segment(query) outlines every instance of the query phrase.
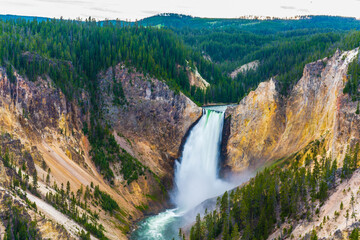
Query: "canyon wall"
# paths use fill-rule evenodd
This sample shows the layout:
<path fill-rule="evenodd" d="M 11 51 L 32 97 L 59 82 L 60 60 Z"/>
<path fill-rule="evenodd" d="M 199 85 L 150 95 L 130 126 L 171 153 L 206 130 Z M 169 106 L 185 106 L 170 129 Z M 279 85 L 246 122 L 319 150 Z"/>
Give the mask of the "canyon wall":
<path fill-rule="evenodd" d="M 165 82 L 143 75 L 120 64 L 114 69 L 109 69 L 101 76 L 101 89 L 112 89 L 114 83 L 122 82 L 121 83 L 127 103 L 120 105 L 113 105 L 114 95 L 111 91 L 102 91 L 101 100 L 104 116 L 115 130 L 123 135 L 116 138 L 125 146 L 129 141 L 121 141 L 129 138 L 130 142 L 126 147 L 133 150 L 133 154 L 137 157 L 141 158 L 146 165 L 150 167 L 153 171 L 161 176 L 168 175 L 172 176 L 172 169 L 174 161 L 180 154 L 179 150 L 183 138 L 190 127 L 202 114 L 202 109 L 180 92 L 176 93 L 168 88 Z"/>
<path fill-rule="evenodd" d="M 274 78 L 260 84 L 256 90 L 249 93 L 238 105 L 228 108 L 226 112 L 229 127 L 227 139 L 227 145 L 223 152 L 227 159 L 224 165 L 233 171 L 238 172 L 248 169 L 255 169 L 264 164 L 268 164 L 275 160 L 283 158 L 298 151 L 316 139 L 324 139 L 328 155 L 342 159 L 348 146 L 352 147 L 360 138 L 360 115 L 355 114 L 357 102 L 352 102 L 349 96 L 343 93 L 343 89 L 347 80 L 347 69 L 349 64 L 357 55 L 358 49 L 346 52 L 337 51 L 333 57 L 316 61 L 305 66 L 302 77 L 287 96 L 280 95 L 276 80 Z"/>
<path fill-rule="evenodd" d="M 173 161 L 180 155 L 179 150 L 184 136 L 190 127 L 202 114 L 201 108 L 198 107 L 182 93 L 175 93 L 162 81 L 142 75 L 133 69 L 129 69 L 120 64 L 113 71 L 112 67 L 99 75 L 101 92 L 100 97 L 102 116 L 101 122 L 105 125 L 110 125 L 114 136 L 119 145 L 152 171 L 127 184 L 121 175 L 116 174 L 114 186 L 105 181 L 92 161 L 89 153 L 91 147 L 87 138 L 82 132 L 84 122 L 90 123 L 90 113 L 91 107 L 89 94 L 83 90 L 78 98 L 70 102 L 47 76 L 39 77 L 36 82 L 32 82 L 16 73 L 14 79 L 10 80 L 5 70 L 0 67 L 0 103 L 1 149 L 10 153 L 15 169 L 25 165 L 27 170 L 23 173 L 33 175 L 36 171 L 38 178 L 38 191 L 40 195 L 31 198 L 42 205 L 38 209 L 43 212 L 41 230 L 42 236 L 66 236 L 70 238 L 76 237 L 78 225 L 59 212 L 42 202 L 47 194 L 54 191 L 54 185 L 71 186 L 70 191 L 75 192 L 90 185 L 97 186 L 112 197 L 120 206 L 121 216 L 109 215 L 97 204 L 89 205 L 90 210 L 100 214 L 97 222 L 103 225 L 106 236 L 111 239 L 126 239 L 126 236 L 134 222 L 144 217 L 144 213 L 155 213 L 167 205 L 167 191 L 172 188 Z M 0 172 L 7 172 L 0 177 L 0 198 L 5 200 L 12 196 L 9 189 L 12 179 L 18 174 L 9 168 L 0 165 Z M 114 80 L 122 85 L 126 101 L 122 104 L 114 104 L 112 87 Z M 24 207 L 28 204 L 17 197 L 12 200 Z M 39 218 L 39 214 L 29 211 L 31 219 Z M 56 223 L 66 223 L 64 228 L 59 228 Z M 122 167 L 114 163 L 111 168 Z M 47 174 L 50 180 L 46 182 Z M 56 224 L 51 226 L 50 221 Z M 0 212 L 1 217 L 5 212 Z"/>

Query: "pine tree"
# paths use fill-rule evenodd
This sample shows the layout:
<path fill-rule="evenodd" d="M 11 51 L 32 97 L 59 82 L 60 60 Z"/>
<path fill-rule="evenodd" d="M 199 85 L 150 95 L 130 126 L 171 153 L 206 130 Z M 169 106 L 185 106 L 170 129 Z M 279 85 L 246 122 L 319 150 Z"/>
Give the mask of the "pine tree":
<path fill-rule="evenodd" d="M 33 178 L 33 186 L 35 193 L 37 191 L 38 183 L 38 178 L 37 173 L 38 172 L 34 171 Z"/>
<path fill-rule="evenodd" d="M 354 228 L 350 235 L 349 236 L 349 240 L 359 240 L 359 230 L 358 228 Z"/>
<path fill-rule="evenodd" d="M 317 235 L 316 230 L 313 230 L 311 235 L 310 240 L 318 240 L 318 239 Z"/>
<path fill-rule="evenodd" d="M 70 183 L 71 182 L 67 181 L 66 194 L 69 198 L 70 192 Z"/>
<path fill-rule="evenodd" d="M 336 176 L 337 165 L 337 161 L 336 159 L 332 162 L 331 171 L 331 182 L 333 186 L 335 184 Z"/>
<path fill-rule="evenodd" d="M 323 179 L 320 184 L 319 190 L 318 197 L 321 202 L 325 202 L 323 201 L 325 200 L 327 196 L 328 186 L 327 184 Z"/>
<path fill-rule="evenodd" d="M 50 169 L 49 167 L 47 174 L 46 181 L 47 185 L 50 185 Z"/>
<path fill-rule="evenodd" d="M 196 217 L 196 221 L 194 229 L 194 235 L 192 236 L 195 236 L 191 239 L 195 240 L 199 240 L 202 239 L 202 235 L 201 222 L 200 214 L 199 213 Z"/>
<path fill-rule="evenodd" d="M 231 235 L 231 240 L 239 240 L 240 236 L 240 235 L 237 223 L 235 223 L 232 230 Z"/>
<path fill-rule="evenodd" d="M 356 145 L 353 153 L 352 162 L 352 171 L 355 171 L 357 169 L 358 165 L 358 159 L 359 147 L 359 143 L 356 143 Z"/>

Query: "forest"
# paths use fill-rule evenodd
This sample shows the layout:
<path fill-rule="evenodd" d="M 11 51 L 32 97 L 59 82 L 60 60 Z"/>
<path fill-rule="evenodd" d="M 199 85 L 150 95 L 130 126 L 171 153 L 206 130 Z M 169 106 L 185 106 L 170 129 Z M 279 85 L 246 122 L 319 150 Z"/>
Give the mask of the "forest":
<path fill-rule="evenodd" d="M 336 49 L 349 50 L 359 46 L 360 37 L 357 31 L 360 30 L 360 21 L 354 18 L 350 18 L 327 16 L 303 16 L 296 20 L 286 19 L 271 19 L 261 20 L 256 18 L 252 19 L 223 19 L 201 18 L 175 14 L 162 14 L 140 20 L 141 24 L 148 26 L 159 26 L 173 30 L 185 43 L 194 49 L 201 52 L 204 57 L 209 57 L 221 73 L 221 78 L 217 77 L 218 84 L 212 84 L 205 94 L 204 102 L 238 102 L 251 90 L 255 89 L 260 82 L 265 81 L 272 77 L 276 76 L 283 94 L 287 94 L 291 91 L 292 87 L 301 77 L 305 64 L 326 57 L 332 56 Z M 235 80 L 228 79 L 229 73 L 244 64 L 255 60 L 261 61 L 257 71 L 249 71 L 243 74 L 238 74 Z M 212 82 L 213 73 L 211 69 L 198 67 L 200 72 L 207 81 Z"/>
<path fill-rule="evenodd" d="M 175 14 L 167 16 L 156 16 L 136 22 L 112 21 L 96 21 L 90 17 L 84 21 L 75 20 L 32 18 L 4 16 L 0 17 L 0 65 L 7 68 L 8 73 L 14 70 L 27 76 L 32 80 L 36 80 L 37 76 L 49 75 L 55 83 L 69 99 L 77 99 L 80 89 L 85 89 L 90 93 L 93 110 L 97 111 L 98 86 L 97 75 L 102 71 L 121 62 L 138 70 L 167 82 L 169 86 L 177 92 L 181 91 L 199 104 L 212 103 L 237 103 L 261 82 L 275 76 L 280 84 L 282 93 L 287 94 L 291 88 L 301 77 L 304 64 L 332 55 L 336 49 L 347 50 L 357 47 L 360 41 L 360 33 L 354 30 L 360 29 L 360 21 L 350 18 L 315 16 L 297 20 L 204 19 Z M 198 69 L 200 73 L 210 84 L 209 89 L 203 90 L 190 86 L 188 75 L 189 67 Z M 228 74 L 238 67 L 254 60 L 260 61 L 258 69 L 240 74 L 233 80 Z"/>
<path fill-rule="evenodd" d="M 249 91 L 255 89 L 259 83 L 275 77 L 279 83 L 281 88 L 281 92 L 285 95 L 291 91 L 292 87 L 301 78 L 303 69 L 306 64 L 326 57 L 330 57 L 335 53 L 336 49 L 345 50 L 349 50 L 359 46 L 360 40 L 360 36 L 358 31 L 345 31 L 337 29 L 311 29 L 307 28 L 291 30 L 266 34 L 240 30 L 234 28 L 216 29 L 204 29 L 200 31 L 196 29 L 186 28 L 174 30 L 184 41 L 187 44 L 197 50 L 209 56 L 223 74 L 222 79 L 218 85 L 211 84 L 209 91 L 206 94 L 205 102 L 214 100 L 222 102 L 237 102 L 243 98 Z M 259 67 L 254 71 L 248 71 L 242 74 L 238 74 L 234 80 L 228 78 L 229 73 L 244 64 L 251 62 L 256 60 L 260 62 Z M 207 69 L 200 68 L 199 70 L 205 79 L 212 79 L 211 72 Z"/>

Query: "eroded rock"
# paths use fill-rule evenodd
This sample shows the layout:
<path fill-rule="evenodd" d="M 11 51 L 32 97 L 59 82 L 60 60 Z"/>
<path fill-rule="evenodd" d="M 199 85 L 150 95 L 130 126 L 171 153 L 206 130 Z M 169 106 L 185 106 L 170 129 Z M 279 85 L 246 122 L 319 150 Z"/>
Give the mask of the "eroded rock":
<path fill-rule="evenodd" d="M 358 52 L 358 49 L 343 53 L 337 51 L 331 59 L 323 59 L 306 65 L 302 77 L 287 97 L 281 97 L 274 78 L 262 83 L 236 106 L 228 109 L 226 115 L 231 117 L 229 138 L 226 150 L 227 160 L 226 165 L 234 171 L 241 171 L 247 169 L 253 169 L 267 162 L 285 157 L 303 148 L 312 141 L 321 138 L 325 138 L 326 150 L 334 157 L 342 158 L 348 145 L 353 146 L 360 138 L 360 116 L 355 114 L 356 108 L 356 102 L 352 102 L 349 96 L 343 94 L 343 88 L 345 84 L 348 65 Z"/>

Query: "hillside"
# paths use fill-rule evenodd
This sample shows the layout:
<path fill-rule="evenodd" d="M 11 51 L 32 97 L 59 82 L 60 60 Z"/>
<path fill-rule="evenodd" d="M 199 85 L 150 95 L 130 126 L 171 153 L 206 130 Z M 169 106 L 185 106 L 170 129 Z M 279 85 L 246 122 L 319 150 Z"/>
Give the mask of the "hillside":
<path fill-rule="evenodd" d="M 301 16 L 292 19 L 270 18 L 264 18 L 252 16 L 229 19 L 213 18 L 202 18 L 179 14 L 166 13 L 160 14 L 140 20 L 137 23 L 152 26 L 164 26 L 174 28 L 184 28 L 207 29 L 228 28 L 228 27 L 240 29 L 246 31 L 266 33 L 281 32 L 298 29 L 315 29 L 324 28 L 342 30 L 359 30 L 360 25 L 360 21 L 355 18 L 348 17 L 328 16 Z"/>
<path fill-rule="evenodd" d="M 31 234 L 33 238 L 84 239 L 127 239 L 139 220 L 170 207 L 169 194 L 174 187 L 174 161 L 179 158 L 188 135 L 203 113 L 200 104 L 237 103 L 226 110 L 222 148 L 222 173 L 226 176 L 267 168 L 246 184 L 219 200 L 217 212 L 213 212 L 201 223 L 199 218 L 190 235 L 190 239 L 229 237 L 233 232 L 235 240 L 240 235 L 252 239 L 272 237 L 311 234 L 312 228 L 318 229 L 319 235 L 327 237 L 321 227 L 327 226 L 332 235 L 337 229 L 333 220 L 328 219 L 344 189 L 357 186 L 358 166 L 358 144 L 360 139 L 359 90 L 360 69 L 358 59 L 359 32 L 350 30 L 359 28 L 359 21 L 351 18 L 308 16 L 297 20 L 275 19 L 204 19 L 172 14 L 156 16 L 133 23 L 118 21 L 97 22 L 90 18 L 83 21 L 56 19 L 39 19 L 9 16 L 0 20 L 0 177 L 0 237 Z M 339 230 L 343 235 L 347 230 L 347 217 L 339 216 Z M 241 66 L 255 61 L 257 66 L 243 71 Z M 346 205 L 352 200 L 349 190 L 342 199 Z M 242 73 L 228 76 L 236 69 Z"/>
<path fill-rule="evenodd" d="M 297 19 L 215 19 L 199 18 L 175 14 L 163 14 L 144 19 L 137 22 L 126 22 L 118 20 L 96 22 L 93 18 L 87 18 L 83 21 L 27 18 L 20 16 L 1 16 L 4 32 L 2 40 L 2 57 L 31 78 L 38 74 L 49 73 L 66 94 L 73 91 L 65 90 L 58 79 L 59 75 L 73 83 L 71 88 L 87 87 L 92 92 L 96 87 L 92 81 L 97 73 L 122 61 L 147 73 L 166 80 L 170 87 L 181 91 L 199 104 L 219 102 L 226 103 L 237 103 L 261 82 L 273 76 L 278 76 L 282 94 L 287 95 L 300 78 L 305 64 L 334 54 L 336 49 L 349 50 L 358 46 L 360 35 L 355 30 L 359 29 L 359 21 L 354 18 L 323 16 L 304 16 Z M 244 74 L 238 74 L 234 80 L 228 75 L 243 65 L 255 61 L 259 61 L 257 71 L 248 71 Z M 189 69 L 197 69 L 201 77 L 210 84 L 203 89 L 189 81 Z M 41 60 L 36 64 L 43 67 L 25 66 L 23 61 L 24 57 Z M 18 42 L 24 37 L 25 29 L 30 29 L 28 42 L 23 45 Z M 53 69 L 44 66 L 44 60 L 62 65 Z M 70 72 L 66 67 L 66 62 L 74 64 Z M 15 49 L 16 56 L 10 57 L 9 49 Z M 81 58 L 80 54 L 95 60 L 91 61 L 87 58 Z M 17 31 L 10 31 L 15 24 Z M 15 42 L 7 41 L 10 36 Z M 65 40 L 58 43 L 59 38 Z"/>
<path fill-rule="evenodd" d="M 293 19 L 252 19 L 248 18 L 230 19 L 222 19 L 200 18 L 175 14 L 161 14 L 141 20 L 136 24 L 148 26 L 154 26 L 172 30 L 188 45 L 201 53 L 203 57 L 212 61 L 217 69 L 222 75 L 217 74 L 216 79 L 220 84 L 211 85 L 205 96 L 205 102 L 212 101 L 220 102 L 237 103 L 260 83 L 269 77 L 277 76 L 281 93 L 283 95 L 289 94 L 296 83 L 301 77 L 303 69 L 307 63 L 326 57 L 332 56 L 338 48 L 342 50 L 349 50 L 357 47 L 360 38 L 354 30 L 359 30 L 360 21 L 354 18 L 348 18 L 329 16 L 304 16 Z M 239 74 L 234 77 L 229 77 L 237 68 L 254 61 L 259 61 L 257 71 L 248 71 L 244 74 Z M 201 75 L 212 84 L 213 70 L 205 65 L 198 68 Z"/>

